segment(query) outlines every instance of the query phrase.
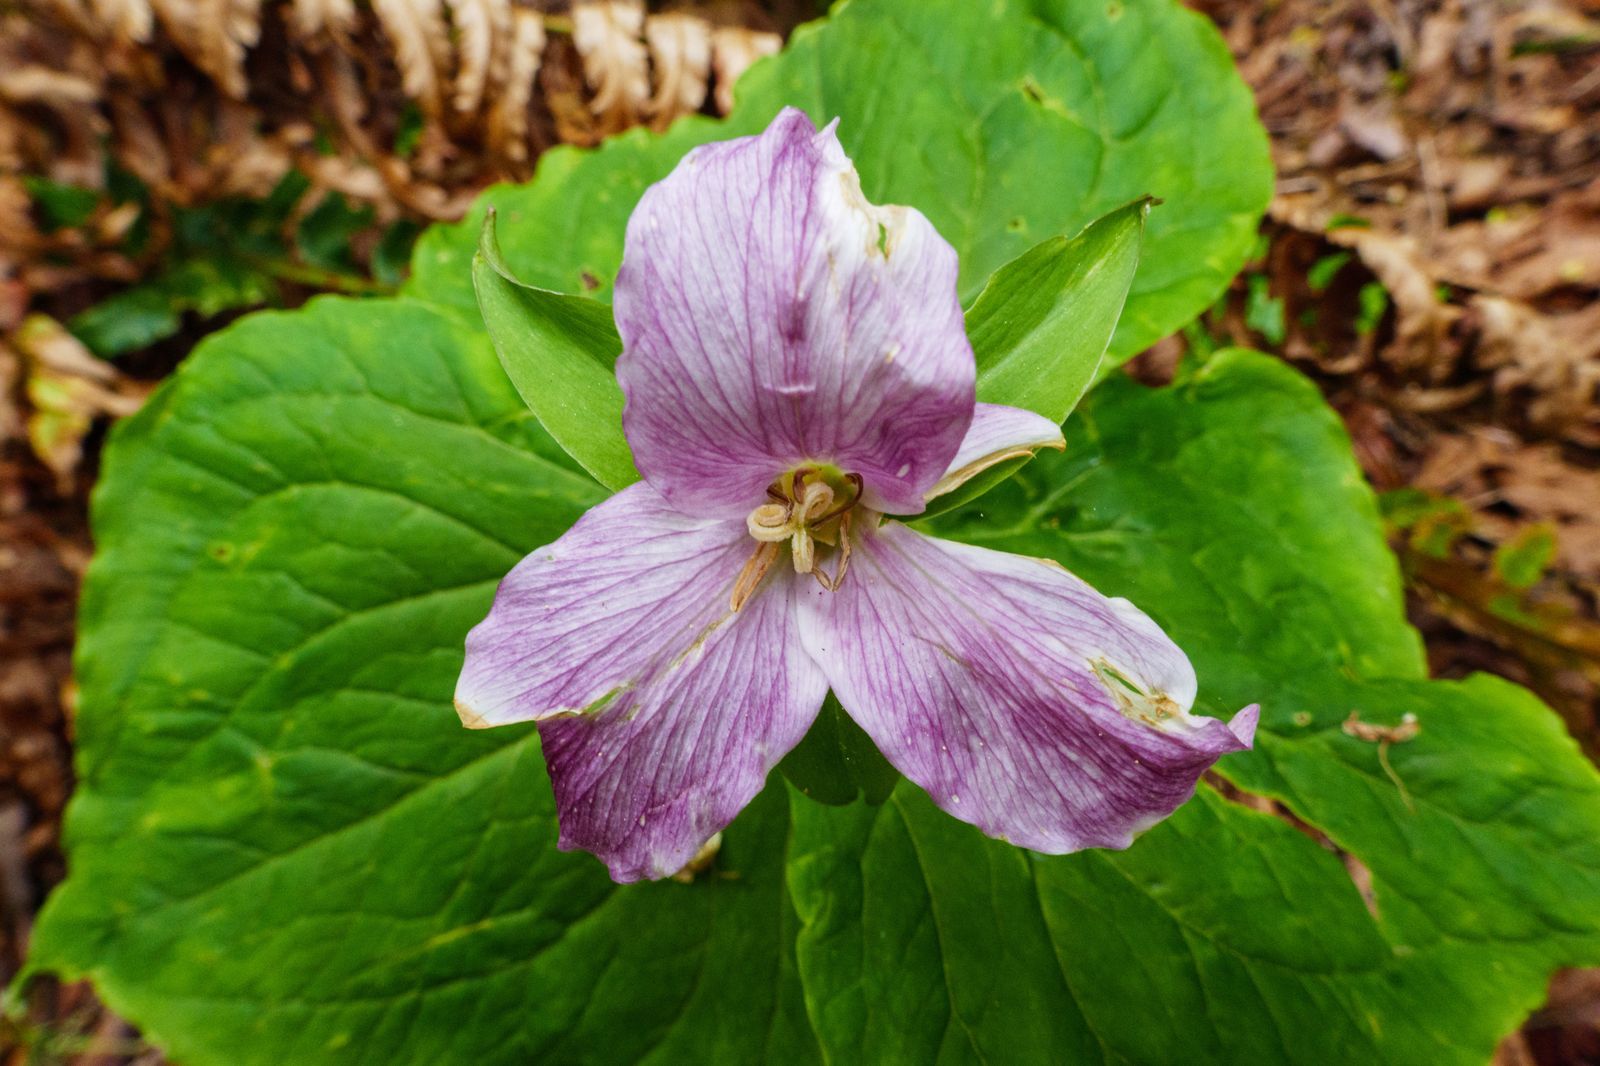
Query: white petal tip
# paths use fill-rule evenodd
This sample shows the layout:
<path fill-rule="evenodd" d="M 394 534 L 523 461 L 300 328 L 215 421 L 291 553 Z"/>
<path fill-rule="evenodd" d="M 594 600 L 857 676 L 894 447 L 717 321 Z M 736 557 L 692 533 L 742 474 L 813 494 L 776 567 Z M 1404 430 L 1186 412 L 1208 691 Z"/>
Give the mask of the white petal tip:
<path fill-rule="evenodd" d="M 1228 723 L 1228 728 L 1246 749 L 1253 747 L 1254 738 L 1259 721 L 1260 709 L 1260 704 L 1252 704 L 1238 711 Z"/>
<path fill-rule="evenodd" d="M 469 729 L 482 729 L 491 727 L 495 724 L 471 708 L 465 700 L 458 695 L 454 700 L 454 707 L 463 725 Z"/>

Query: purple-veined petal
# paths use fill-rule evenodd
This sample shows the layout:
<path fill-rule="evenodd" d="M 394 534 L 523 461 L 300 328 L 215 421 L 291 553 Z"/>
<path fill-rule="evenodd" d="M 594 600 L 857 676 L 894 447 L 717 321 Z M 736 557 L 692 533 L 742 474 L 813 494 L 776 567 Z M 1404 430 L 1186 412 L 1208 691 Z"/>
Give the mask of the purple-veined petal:
<path fill-rule="evenodd" d="M 726 827 L 762 788 L 770 770 L 800 741 L 820 710 L 827 688 L 826 677 L 800 644 L 796 632 L 793 597 L 800 581 L 787 567 L 775 567 L 766 585 L 728 622 L 708 635 L 702 646 L 595 714 L 542 721 L 539 728 L 558 806 L 561 849 L 584 849 L 601 857 L 617 882 L 668 876 L 683 868 L 712 836 Z"/>
<path fill-rule="evenodd" d="M 728 593 L 751 548 L 743 523 L 689 517 L 676 510 L 646 484 L 634 484 L 590 510 L 564 536 L 526 556 L 501 582 L 489 615 L 467 635 L 465 663 L 457 685 L 456 706 L 467 726 L 477 728 L 579 713 L 610 694 L 641 683 L 665 656 L 679 654 L 728 613 Z"/>
<path fill-rule="evenodd" d="M 910 208 L 869 205 L 831 127 L 818 133 L 804 113 L 786 108 L 761 135 L 698 147 L 641 199 L 629 222 L 613 307 L 625 348 L 616 367 L 625 398 L 624 427 L 641 475 L 678 506 L 701 514 L 744 516 L 776 476 L 802 462 L 829 462 L 864 476 L 866 506 L 895 513 L 920 513 L 925 492 L 945 471 L 973 416 L 975 367 L 956 291 L 957 255 L 921 214 Z"/>
<path fill-rule="evenodd" d="M 1044 416 L 1025 409 L 996 404 L 978 403 L 971 424 L 946 472 L 925 494 L 929 500 L 954 490 L 977 474 L 1005 461 L 1030 455 L 1042 448 L 1064 449 L 1065 443 L 1060 426 Z"/>
<path fill-rule="evenodd" d="M 859 538 L 847 578 L 838 592 L 805 591 L 799 618 L 802 640 L 824 668 L 843 707 L 876 742 L 886 757 L 948 812 L 991 835 L 1046 853 L 1064 853 L 1088 847 L 1127 847 L 1135 834 L 1169 814 L 1192 795 L 1198 776 L 1221 755 L 1250 747 L 1259 710 L 1252 705 L 1228 722 L 1188 714 L 1197 684 L 1188 660 L 1151 620 L 1125 600 L 1107 598 L 1054 563 L 931 538 L 891 521 Z"/>
<path fill-rule="evenodd" d="M 681 868 L 758 793 L 770 768 L 797 743 L 819 710 L 827 689 L 824 675 L 799 644 L 793 619 L 794 573 L 778 565 L 738 613 L 729 610 L 729 594 L 754 545 L 741 522 L 688 518 L 647 485 L 639 482 L 592 509 L 561 538 L 529 555 L 503 581 L 487 619 L 471 631 L 455 702 L 464 722 L 473 727 L 537 720 L 557 800 L 563 848 L 590 850 L 603 859 L 619 882 L 665 876 Z"/>

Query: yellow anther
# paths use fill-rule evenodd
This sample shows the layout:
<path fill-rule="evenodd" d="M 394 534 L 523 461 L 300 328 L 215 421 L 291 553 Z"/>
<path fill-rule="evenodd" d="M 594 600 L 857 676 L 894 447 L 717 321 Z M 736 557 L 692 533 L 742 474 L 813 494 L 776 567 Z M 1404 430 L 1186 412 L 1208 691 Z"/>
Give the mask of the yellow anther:
<path fill-rule="evenodd" d="M 786 504 L 770 503 L 756 507 L 747 517 L 747 528 L 752 538 L 764 542 L 780 542 L 791 536 L 793 532 L 790 507 Z"/>

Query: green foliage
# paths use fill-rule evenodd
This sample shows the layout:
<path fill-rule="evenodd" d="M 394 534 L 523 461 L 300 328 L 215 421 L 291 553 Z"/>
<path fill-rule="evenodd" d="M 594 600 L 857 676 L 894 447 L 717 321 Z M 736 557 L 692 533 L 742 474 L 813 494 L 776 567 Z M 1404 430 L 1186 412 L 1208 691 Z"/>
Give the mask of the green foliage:
<path fill-rule="evenodd" d="M 24 188 L 36 205 L 45 229 L 52 230 L 81 226 L 92 216 L 100 201 L 100 194 L 95 190 L 58 182 L 35 175 L 23 175 L 21 179 Z"/>
<path fill-rule="evenodd" d="M 1363 285 L 1358 292 L 1358 308 L 1354 323 L 1357 333 L 1363 335 L 1370 334 L 1376 330 L 1389 306 L 1389 295 L 1380 282 L 1372 281 Z"/>
<path fill-rule="evenodd" d="M 1307 274 L 1307 285 L 1313 293 L 1320 293 L 1326 290 L 1339 272 L 1353 257 L 1353 252 L 1341 251 L 1321 257 L 1312 265 Z"/>
<path fill-rule="evenodd" d="M 479 247 L 472 266 L 479 308 L 505 372 L 545 429 L 600 483 L 615 491 L 639 479 L 622 426 L 623 395 L 615 375 L 615 362 L 622 348 L 608 304 L 523 285 L 505 267 L 496 241 L 494 212 L 486 215 Z"/>
<path fill-rule="evenodd" d="M 469 268 L 486 208 L 500 211 L 500 242 L 510 271 L 528 285 L 607 298 L 620 259 L 625 221 L 638 197 L 696 143 L 759 131 L 786 103 L 803 108 L 818 123 L 838 117 L 840 139 L 861 173 L 864 192 L 873 202 L 914 204 L 961 253 L 963 299 L 972 300 L 993 272 L 1047 238 L 1078 232 L 1095 219 L 1147 194 L 1165 201 L 1146 226 L 1142 260 L 1109 352 L 1118 363 L 1184 324 L 1219 294 L 1251 248 L 1272 187 L 1266 139 L 1224 45 L 1208 21 L 1166 0 L 1107 5 L 1048 0 L 922 0 L 849 0 L 827 22 L 798 30 L 784 54 L 751 70 L 740 83 L 735 110 L 727 121 L 682 120 L 663 135 L 628 133 L 591 152 L 561 148 L 546 154 L 531 185 L 493 190 L 460 226 L 435 228 L 420 243 L 411 291 L 473 313 Z"/>
<path fill-rule="evenodd" d="M 1076 1049 L 1092 1060 L 1324 1061 L 1337 1049 L 1380 1061 L 1476 1062 L 1538 997 L 1551 966 L 1599 956 L 1600 786 L 1551 714 L 1503 682 L 1427 683 L 1375 511 L 1337 423 L 1308 382 L 1262 357 L 1222 352 L 1188 382 L 1157 392 L 1110 380 L 1073 421 L 1069 454 L 1043 458 L 975 510 L 946 516 L 944 531 L 995 547 L 1047 555 L 1149 608 L 1194 657 L 1213 714 L 1259 699 L 1266 709 L 1257 751 L 1223 764 L 1240 785 L 1278 798 L 1372 870 L 1375 919 L 1335 858 L 1300 832 L 1207 792 L 1128 851 L 1043 859 L 982 838 L 901 783 L 882 806 L 822 807 L 777 785 L 729 831 L 718 868 L 695 885 L 615 889 L 589 856 L 556 854 L 554 815 L 530 730 L 461 731 L 448 704 L 464 633 L 514 559 L 558 532 L 599 495 L 527 416 L 485 342 L 450 316 L 412 303 L 321 301 L 299 315 L 257 316 L 209 342 L 171 388 L 119 433 L 95 514 L 102 545 L 84 600 L 82 791 L 70 819 L 74 874 L 45 912 L 34 965 L 94 976 L 104 994 L 184 1062 L 678 1060 L 809 1062 L 814 1042 L 846 1061 L 1056 1061 Z M 1423 731 L 1390 753 L 1396 784 L 1373 746 L 1339 731 L 1352 707 L 1379 724 L 1416 713 Z M 408 358 L 390 358 L 393 336 L 407 337 Z"/>
<path fill-rule="evenodd" d="M 1554 555 L 1556 546 L 1555 530 L 1548 524 L 1538 524 L 1524 528 L 1496 549 L 1493 559 L 1494 570 L 1504 583 L 1514 589 L 1523 590 L 1530 588 L 1542 578 Z"/>
<path fill-rule="evenodd" d="M 901 775 L 882 755 L 863 730 L 846 713 L 830 692 L 816 721 L 798 746 L 781 761 L 778 768 L 786 779 L 803 795 L 813 800 L 832 805 L 848 804 L 862 797 L 870 804 L 881 804 L 890 794 Z"/>
<path fill-rule="evenodd" d="M 1280 345 L 1286 337 L 1285 304 L 1283 298 L 1270 296 L 1270 280 L 1263 274 L 1251 274 L 1247 279 L 1247 290 L 1245 306 L 1245 321 L 1247 326 L 1258 333 L 1271 344 Z"/>
<path fill-rule="evenodd" d="M 145 281 L 112 295 L 74 317 L 68 327 L 95 352 L 109 358 L 141 349 L 178 334 L 188 314 L 205 320 L 229 312 L 284 305 L 302 289 L 328 289 L 356 293 L 383 292 L 398 281 L 402 265 L 419 231 L 413 223 L 402 221 L 386 227 L 371 258 L 372 281 L 352 250 L 352 239 L 375 224 L 372 208 L 353 205 L 341 194 L 328 195 L 286 234 L 298 203 L 309 187 L 304 177 L 294 173 L 284 179 L 269 197 L 259 200 L 236 198 L 172 209 L 172 242 Z M 126 199 L 144 198 L 142 187 L 121 190 Z M 143 240 L 148 226 L 136 226 L 129 241 Z"/>
<path fill-rule="evenodd" d="M 1061 423 L 1094 380 L 1119 318 L 1140 258 L 1141 237 L 1151 201 L 1143 198 L 1104 216 L 1073 238 L 1051 237 L 996 271 L 966 314 L 966 325 L 978 367 L 977 396 L 980 401 L 1027 408 Z"/>
<path fill-rule="evenodd" d="M 470 285 L 473 229 L 427 235 L 404 299 L 315 301 L 300 312 L 255 315 L 212 337 L 111 443 L 92 518 L 99 550 L 83 589 L 78 787 L 66 827 L 72 873 L 40 916 L 30 968 L 91 977 L 112 1006 L 187 1066 L 365 1062 L 1413 1062 L 1477 1064 L 1540 997 L 1554 966 L 1600 960 L 1600 781 L 1547 709 L 1519 688 L 1486 678 L 1430 683 L 1378 513 L 1338 420 L 1307 381 L 1267 357 L 1225 350 L 1162 391 L 1111 377 L 1078 408 L 1065 455 L 1046 455 L 980 501 L 933 520 L 944 535 L 1053 559 L 1148 610 L 1194 658 L 1207 714 L 1262 703 L 1257 749 L 1218 764 L 1233 785 L 1277 802 L 1327 841 L 1202 786 L 1199 797 L 1125 851 L 1043 858 L 985 838 L 861 757 L 848 784 L 806 779 L 809 754 L 850 764 L 856 741 L 836 711 L 786 769 L 819 803 L 779 776 L 728 831 L 715 866 L 693 883 L 615 887 L 592 857 L 556 851 L 556 818 L 533 729 L 462 730 L 449 704 L 467 629 L 483 615 L 502 574 L 605 495 L 525 406 L 479 322 Z M 1217 293 L 1248 247 L 1265 184 L 1260 137 L 1214 32 L 1168 3 L 972 5 L 854 0 L 753 75 L 732 128 L 758 127 L 782 99 L 838 114 L 875 198 L 922 206 L 963 251 L 967 292 L 1030 246 L 1148 190 L 1163 195 L 1112 354 L 1178 325 Z M 728 129 L 690 120 L 660 138 L 634 134 L 592 154 L 552 153 L 529 189 L 496 191 L 508 260 L 522 278 L 558 291 L 610 279 L 628 206 L 688 145 Z M 513 281 L 484 256 L 476 281 L 548 329 L 549 347 L 504 359 L 516 377 L 602 318 Z M 1411 715 L 1418 733 L 1376 744 L 1348 725 L 1395 726 Z"/>

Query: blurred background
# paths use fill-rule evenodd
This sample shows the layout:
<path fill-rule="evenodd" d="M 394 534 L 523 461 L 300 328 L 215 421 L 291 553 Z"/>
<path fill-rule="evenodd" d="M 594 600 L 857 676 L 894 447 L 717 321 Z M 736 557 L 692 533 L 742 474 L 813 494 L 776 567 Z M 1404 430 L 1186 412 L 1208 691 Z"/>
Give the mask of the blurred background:
<path fill-rule="evenodd" d="M 17 971 L 39 903 L 64 873 L 59 819 L 71 790 L 73 612 L 78 582 L 92 551 L 85 514 L 106 429 L 138 406 L 199 339 L 253 308 L 293 306 L 318 293 L 384 294 L 403 281 L 411 243 L 429 222 L 455 219 L 488 183 L 527 180 L 545 149 L 728 109 L 736 77 L 824 6 L 811 0 L 734 0 L 648 5 L 636 0 L 0 0 L 0 986 Z M 1528 686 L 1554 706 L 1591 759 L 1600 756 L 1600 18 L 1598 0 L 1191 0 L 1219 28 L 1256 96 L 1278 170 L 1277 192 L 1251 262 L 1201 321 L 1136 358 L 1126 371 L 1153 385 L 1168 380 L 1183 357 L 1238 343 L 1276 354 L 1312 376 L 1344 419 L 1385 514 L 1436 676 L 1490 671 Z M 83 987 L 39 983 L 29 1003 L 0 1002 L 0 1064 L 164 1062 Z M 1558 974 L 1547 1005 L 1499 1049 L 1501 1065 L 1600 1063 L 1600 970 Z"/>

